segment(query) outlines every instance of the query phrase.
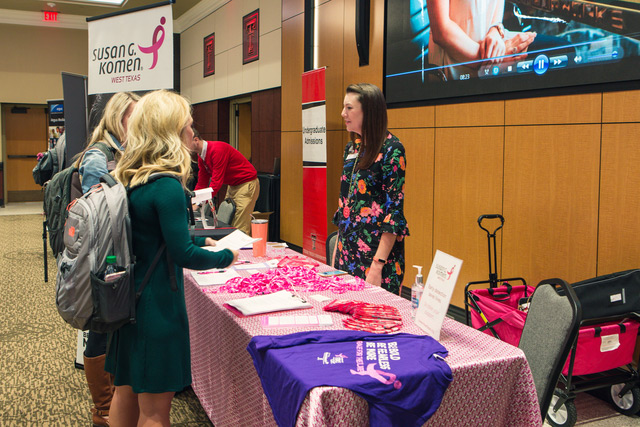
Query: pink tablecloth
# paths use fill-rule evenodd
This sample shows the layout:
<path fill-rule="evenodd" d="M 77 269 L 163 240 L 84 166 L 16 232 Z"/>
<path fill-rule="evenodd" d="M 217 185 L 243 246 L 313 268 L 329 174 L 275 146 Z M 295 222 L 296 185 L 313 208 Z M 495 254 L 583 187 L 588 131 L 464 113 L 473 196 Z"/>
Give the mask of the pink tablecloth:
<path fill-rule="evenodd" d="M 207 414 L 216 427 L 235 426 L 276 426 L 275 421 L 249 354 L 245 349 L 252 336 L 259 335 L 281 335 L 308 330 L 313 328 L 263 328 L 260 323 L 261 316 L 240 318 L 222 306 L 225 302 L 248 294 L 213 294 L 203 292 L 193 279 L 189 271 L 185 269 L 185 293 L 190 325 L 193 388 Z M 439 409 L 425 425 L 433 426 L 456 425 L 537 426 L 542 424 L 536 393 L 530 370 L 524 355 L 520 350 L 448 318 L 443 325 L 440 341 L 450 353 L 447 359 L 454 377 Z M 366 401 L 349 390 L 336 387 L 319 387 L 311 390 L 300 409 L 297 426 L 333 426 L 337 421 L 344 426 L 368 426 L 368 407 Z M 332 298 L 358 300 L 395 306 L 401 311 L 404 325 L 401 332 L 424 334 L 411 320 L 409 301 L 372 286 L 367 286 L 366 290 L 338 295 L 327 292 L 314 293 Z M 333 325 L 322 329 L 342 329 L 344 314 L 323 312 L 322 307 L 326 304 L 307 298 L 314 307 L 303 314 L 332 314 Z M 251 259 L 251 251 L 242 251 L 240 259 Z M 329 266 L 320 266 L 319 271 L 328 270 Z"/>

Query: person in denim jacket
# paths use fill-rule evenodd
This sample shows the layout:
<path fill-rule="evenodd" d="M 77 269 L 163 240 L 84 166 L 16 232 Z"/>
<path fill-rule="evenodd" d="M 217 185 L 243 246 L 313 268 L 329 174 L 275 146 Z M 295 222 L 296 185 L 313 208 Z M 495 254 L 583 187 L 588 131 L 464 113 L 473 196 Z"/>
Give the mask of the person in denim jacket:
<path fill-rule="evenodd" d="M 103 117 L 94 130 L 87 146 L 76 161 L 83 194 L 89 191 L 91 187 L 99 183 L 100 177 L 114 169 L 117 161 L 121 156 L 126 139 L 128 120 L 139 96 L 129 92 L 115 93 L 105 106 Z M 84 368 L 85 374 L 94 405 L 92 409 L 93 426 L 108 426 L 109 411 L 114 391 L 111 375 L 104 370 L 107 339 L 107 334 L 89 331 L 88 337 L 84 354 Z M 113 160 L 109 160 L 105 150 L 109 155 Z"/>

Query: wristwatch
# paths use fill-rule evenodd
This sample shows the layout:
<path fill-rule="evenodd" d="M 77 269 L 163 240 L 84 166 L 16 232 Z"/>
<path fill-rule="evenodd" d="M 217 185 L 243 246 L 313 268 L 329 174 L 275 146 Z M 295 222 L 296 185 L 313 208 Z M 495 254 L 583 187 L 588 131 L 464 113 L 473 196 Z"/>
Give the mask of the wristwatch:
<path fill-rule="evenodd" d="M 488 28 L 490 29 L 489 30 L 494 27 L 497 29 L 498 33 L 503 40 L 505 37 L 505 32 L 504 27 L 502 23 L 497 23 Z"/>
<path fill-rule="evenodd" d="M 376 257 L 374 257 L 373 260 L 374 262 L 378 262 L 384 264 L 386 264 L 387 260 L 382 258 Z"/>

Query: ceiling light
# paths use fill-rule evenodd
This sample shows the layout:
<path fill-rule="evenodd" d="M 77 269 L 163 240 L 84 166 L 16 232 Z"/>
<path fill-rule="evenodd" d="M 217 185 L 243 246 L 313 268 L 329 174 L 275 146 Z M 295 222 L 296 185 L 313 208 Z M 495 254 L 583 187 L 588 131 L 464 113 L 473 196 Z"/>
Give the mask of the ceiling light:
<path fill-rule="evenodd" d="M 64 3 L 77 4 L 108 7 L 122 7 L 129 0 L 57 0 L 58 3 Z M 45 1 L 47 0 L 40 0 Z"/>

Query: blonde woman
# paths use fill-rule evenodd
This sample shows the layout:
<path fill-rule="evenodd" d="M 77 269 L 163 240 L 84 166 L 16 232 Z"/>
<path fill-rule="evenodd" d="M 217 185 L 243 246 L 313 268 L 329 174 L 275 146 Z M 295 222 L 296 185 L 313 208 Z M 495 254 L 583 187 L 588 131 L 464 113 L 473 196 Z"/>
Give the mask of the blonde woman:
<path fill-rule="evenodd" d="M 121 92 L 113 95 L 105 106 L 104 113 L 100 121 L 94 130 L 86 147 L 76 162 L 79 172 L 83 194 L 87 192 L 91 187 L 99 182 L 100 177 L 114 169 L 115 164 L 110 164 L 111 160 L 116 162 L 121 156 L 126 140 L 129 116 L 140 96 L 131 92 Z M 104 148 L 108 149 L 106 153 Z"/>
<path fill-rule="evenodd" d="M 189 176 L 191 157 L 185 145 L 193 139 L 192 121 L 189 104 L 181 95 L 161 89 L 142 96 L 131 115 L 126 149 L 114 173 L 115 178 L 130 188 L 129 204 L 132 226 L 134 254 L 136 258 L 135 278 L 136 288 L 140 285 L 158 249 L 165 242 L 170 261 L 162 256 L 139 299 L 136 310 L 137 322 L 122 327 L 114 333 L 107 356 L 106 369 L 114 375 L 116 388 L 110 414 L 110 423 L 115 426 L 169 426 L 169 414 L 174 393 L 191 384 L 191 372 L 188 321 L 184 297 L 184 286 L 182 268 L 203 269 L 230 266 L 237 258 L 237 252 L 228 250 L 213 252 L 202 249 L 197 245 L 214 245 L 213 239 L 196 238 L 195 245 L 188 232 L 187 199 L 184 186 Z M 177 285 L 173 290 L 169 275 L 175 275 Z M 154 179 L 156 173 L 173 174 Z"/>
<path fill-rule="evenodd" d="M 104 113 L 99 123 L 94 130 L 87 146 L 76 161 L 83 194 L 87 192 L 93 185 L 98 184 L 101 176 L 113 170 L 117 161 L 121 156 L 126 141 L 128 121 L 134 106 L 140 98 L 137 94 L 129 92 L 115 93 L 105 106 Z M 108 426 L 109 411 L 113 395 L 113 386 L 111 375 L 104 371 L 107 335 L 90 330 L 84 354 L 84 368 L 85 374 L 94 405 L 92 409 L 92 420 L 94 426 Z"/>

